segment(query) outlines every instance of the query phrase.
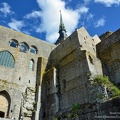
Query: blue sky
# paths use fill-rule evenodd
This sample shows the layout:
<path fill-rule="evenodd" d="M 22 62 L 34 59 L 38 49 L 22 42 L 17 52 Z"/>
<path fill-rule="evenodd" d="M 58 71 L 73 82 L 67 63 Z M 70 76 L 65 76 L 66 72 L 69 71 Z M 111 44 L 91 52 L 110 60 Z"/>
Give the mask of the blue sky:
<path fill-rule="evenodd" d="M 91 36 L 94 36 L 96 33 L 98 36 L 107 31 L 114 31 L 120 28 L 120 14 L 119 16 L 120 8 L 120 0 L 0 0 L 0 25 L 22 32 L 31 36 L 36 37 L 49 42 L 54 43 L 57 39 L 59 35 L 58 33 L 59 23 L 59 10 L 63 11 L 62 12 L 63 19 L 67 32 L 68 36 L 77 28 L 84 26 L 87 30 Z"/>

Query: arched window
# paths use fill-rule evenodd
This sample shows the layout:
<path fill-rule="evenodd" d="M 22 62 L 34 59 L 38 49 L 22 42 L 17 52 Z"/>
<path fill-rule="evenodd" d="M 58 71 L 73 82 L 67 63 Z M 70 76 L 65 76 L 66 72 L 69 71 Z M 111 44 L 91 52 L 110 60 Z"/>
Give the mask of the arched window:
<path fill-rule="evenodd" d="M 21 43 L 20 46 L 20 48 L 19 48 L 21 52 L 27 52 L 29 48 L 27 44 L 28 43 Z"/>
<path fill-rule="evenodd" d="M 13 38 L 10 42 L 9 40 L 9 45 L 12 47 L 17 48 L 18 46 L 18 41 L 14 39 Z"/>
<path fill-rule="evenodd" d="M 37 48 L 35 46 L 31 46 L 30 48 L 30 52 L 34 54 L 37 54 Z"/>
<path fill-rule="evenodd" d="M 32 58 L 30 61 L 30 70 L 33 71 L 34 71 L 34 60 Z"/>
<path fill-rule="evenodd" d="M 7 67 L 14 68 L 15 63 L 13 55 L 9 52 L 7 51 L 3 51 L 1 52 L 0 53 L 0 65 Z"/>

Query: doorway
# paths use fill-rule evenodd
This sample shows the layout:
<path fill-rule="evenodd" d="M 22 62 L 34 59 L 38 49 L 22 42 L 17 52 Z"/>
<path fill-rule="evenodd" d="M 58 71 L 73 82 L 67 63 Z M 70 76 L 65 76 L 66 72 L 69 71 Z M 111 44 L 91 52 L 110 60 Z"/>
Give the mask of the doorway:
<path fill-rule="evenodd" d="M 4 118 L 5 114 L 4 112 L 0 111 L 0 117 L 3 118 Z"/>
<path fill-rule="evenodd" d="M 10 105 L 11 101 L 10 97 L 7 91 L 0 91 L 0 116 L 1 118 L 5 118 L 5 117 L 9 116 Z"/>

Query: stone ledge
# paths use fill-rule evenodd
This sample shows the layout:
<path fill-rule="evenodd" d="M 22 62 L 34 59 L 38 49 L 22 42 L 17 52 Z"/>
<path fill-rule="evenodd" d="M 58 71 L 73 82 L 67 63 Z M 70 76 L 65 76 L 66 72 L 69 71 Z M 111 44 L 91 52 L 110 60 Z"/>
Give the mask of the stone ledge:
<path fill-rule="evenodd" d="M 9 118 L 0 118 L 0 120 L 13 120 L 13 119 L 9 119 Z M 14 120 L 15 120 L 15 119 Z"/>

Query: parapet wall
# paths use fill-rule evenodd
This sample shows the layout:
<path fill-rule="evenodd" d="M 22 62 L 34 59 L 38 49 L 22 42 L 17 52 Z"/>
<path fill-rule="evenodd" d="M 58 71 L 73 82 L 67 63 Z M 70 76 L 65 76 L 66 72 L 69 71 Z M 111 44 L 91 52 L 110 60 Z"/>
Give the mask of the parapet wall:
<path fill-rule="evenodd" d="M 113 33 L 106 38 L 106 39 L 101 41 L 97 46 L 98 51 L 102 51 L 101 52 L 108 48 L 112 45 L 120 40 L 120 29 L 119 29 Z"/>

